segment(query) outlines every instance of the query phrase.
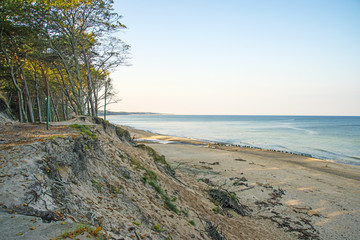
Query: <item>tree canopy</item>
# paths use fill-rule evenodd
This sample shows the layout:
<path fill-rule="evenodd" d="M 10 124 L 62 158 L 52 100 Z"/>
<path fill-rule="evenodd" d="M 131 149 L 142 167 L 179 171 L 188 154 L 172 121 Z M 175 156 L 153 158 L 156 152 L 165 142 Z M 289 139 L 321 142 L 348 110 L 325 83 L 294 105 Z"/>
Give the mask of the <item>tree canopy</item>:
<path fill-rule="evenodd" d="M 66 1 L 54 0 L 4 0 L 0 5 L 0 89 L 7 97 L 11 106 L 15 111 L 21 121 L 43 121 L 46 97 L 50 97 L 51 107 L 51 120 L 67 120 L 72 113 L 85 115 L 97 116 L 99 108 L 114 100 L 114 94 L 111 80 L 108 76 L 112 70 L 126 61 L 130 47 L 122 41 L 115 37 L 115 33 L 127 27 L 121 23 L 121 16 L 114 11 L 112 0 L 71 0 Z"/>

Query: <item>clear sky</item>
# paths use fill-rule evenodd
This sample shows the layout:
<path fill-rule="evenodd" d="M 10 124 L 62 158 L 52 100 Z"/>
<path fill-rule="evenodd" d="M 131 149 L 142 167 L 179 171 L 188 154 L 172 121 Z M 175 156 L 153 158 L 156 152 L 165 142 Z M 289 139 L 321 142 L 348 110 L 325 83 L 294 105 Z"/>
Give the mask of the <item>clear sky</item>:
<path fill-rule="evenodd" d="M 130 66 L 118 68 L 112 75 L 117 90 L 122 101 L 109 107 L 113 111 L 139 111 L 181 114 L 288 115 L 360 115 L 360 0 L 262 0 L 184 0 L 178 1 L 156 0 L 116 0 L 114 5 L 117 12 L 123 15 L 123 23 L 129 28 L 120 33 L 119 37 L 132 47 L 131 52 Z"/>

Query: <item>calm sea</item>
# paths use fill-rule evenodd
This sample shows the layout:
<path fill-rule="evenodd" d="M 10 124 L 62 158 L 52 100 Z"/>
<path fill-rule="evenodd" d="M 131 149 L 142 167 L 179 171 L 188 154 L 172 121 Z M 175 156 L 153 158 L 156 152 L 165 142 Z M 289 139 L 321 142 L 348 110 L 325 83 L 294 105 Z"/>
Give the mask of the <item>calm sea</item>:
<path fill-rule="evenodd" d="M 351 164 L 360 165 L 360 117 L 328 116 L 240 116 L 218 115 L 115 115 L 106 117 L 111 123 L 126 125 L 136 128 L 150 131 L 156 133 L 181 137 L 187 137 L 215 142 L 229 143 L 244 146 L 256 147 L 266 149 L 277 150 L 308 155 L 322 159 L 334 160 L 338 162 Z"/>

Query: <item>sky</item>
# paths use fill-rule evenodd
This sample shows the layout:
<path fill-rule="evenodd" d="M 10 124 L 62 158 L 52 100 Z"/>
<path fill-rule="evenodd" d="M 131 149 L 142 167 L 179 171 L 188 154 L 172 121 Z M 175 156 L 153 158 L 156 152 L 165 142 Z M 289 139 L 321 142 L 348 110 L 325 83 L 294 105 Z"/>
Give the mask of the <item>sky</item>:
<path fill-rule="evenodd" d="M 360 0 L 285 0 L 183 0 L 179 1 L 153 0 L 116 0 L 114 5 L 115 11 L 122 15 L 122 23 L 128 27 L 116 35 L 131 46 L 129 66 L 121 66 L 111 74 L 120 102 L 109 106 L 112 111 L 151 112 L 179 114 L 262 115 L 345 115 L 360 116 Z"/>

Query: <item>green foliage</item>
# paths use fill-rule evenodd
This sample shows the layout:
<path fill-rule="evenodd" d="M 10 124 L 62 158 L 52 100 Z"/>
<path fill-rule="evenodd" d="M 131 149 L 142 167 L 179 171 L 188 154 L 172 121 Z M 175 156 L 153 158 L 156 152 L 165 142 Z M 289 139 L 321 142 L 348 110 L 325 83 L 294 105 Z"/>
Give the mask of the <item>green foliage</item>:
<path fill-rule="evenodd" d="M 181 211 L 186 217 L 189 217 L 189 211 L 184 209 Z"/>
<path fill-rule="evenodd" d="M 178 214 L 180 212 L 179 211 L 175 205 L 173 204 L 171 199 L 158 183 L 158 177 L 156 173 L 148 169 L 141 165 L 141 163 L 137 160 L 131 157 L 130 160 L 131 165 L 132 165 L 139 169 L 146 170 L 142 179 L 145 185 L 147 183 L 152 187 L 153 187 L 156 192 L 161 195 L 161 196 L 164 200 L 165 204 L 169 209 Z M 177 200 L 173 197 L 173 201 Z"/>
<path fill-rule="evenodd" d="M 138 160 L 132 157 L 130 157 L 130 164 L 131 166 L 135 166 L 135 169 L 145 169 Z"/>
<path fill-rule="evenodd" d="M 216 207 L 211 210 L 214 212 L 214 213 L 223 215 L 223 210 L 218 206 L 216 206 Z"/>
<path fill-rule="evenodd" d="M 149 185 L 153 187 L 157 193 L 159 193 L 162 197 L 164 194 L 164 192 L 160 186 L 154 181 L 150 181 L 149 184 Z"/>
<path fill-rule="evenodd" d="M 109 190 L 110 193 L 117 194 L 119 193 L 119 188 L 109 184 L 107 184 L 107 186 Z"/>
<path fill-rule="evenodd" d="M 166 194 L 165 196 L 163 196 L 165 199 L 165 204 L 169 209 L 177 214 L 179 213 L 179 211 L 176 206 Z"/>
<path fill-rule="evenodd" d="M 137 226 L 140 226 L 142 224 L 136 221 L 133 221 L 132 223 Z"/>
<path fill-rule="evenodd" d="M 164 169 L 168 175 L 175 176 L 175 172 L 168 163 L 167 163 L 164 155 L 160 155 L 152 148 L 143 144 L 138 144 L 140 145 L 136 145 L 136 147 L 141 148 L 147 151 L 150 156 L 152 157 L 155 162 L 160 163 L 165 165 L 164 168 Z"/>
<path fill-rule="evenodd" d="M 117 126 L 115 130 L 118 137 L 121 138 L 125 137 L 126 138 L 130 138 L 130 133 L 128 131 L 121 128 Z"/>
<path fill-rule="evenodd" d="M 101 183 L 94 179 L 92 181 L 93 188 L 94 186 L 96 188 L 98 192 L 101 192 L 102 187 Z"/>
<path fill-rule="evenodd" d="M 143 179 L 143 183 L 146 184 L 148 180 L 146 177 L 141 178 Z"/>
<path fill-rule="evenodd" d="M 49 137 L 48 136 L 47 140 L 51 140 L 55 138 L 64 138 L 64 135 L 54 135 Z"/>
<path fill-rule="evenodd" d="M 159 193 L 164 200 L 165 206 L 169 208 L 169 209 L 177 214 L 179 213 L 179 211 L 176 206 L 171 200 L 171 199 L 163 189 L 158 185 L 156 181 L 151 181 L 150 180 L 149 185 L 153 187 L 157 193 Z"/>
<path fill-rule="evenodd" d="M 152 158 L 153 158 L 155 162 L 158 162 L 163 164 L 168 165 L 168 164 L 165 159 L 165 156 L 164 155 L 160 155 L 152 148 L 143 144 L 140 144 L 136 146 L 140 148 L 141 148 L 147 151 Z"/>
<path fill-rule="evenodd" d="M 157 181 L 158 179 L 158 177 L 156 173 L 150 170 L 146 169 L 145 172 L 144 177 L 152 181 Z"/>
<path fill-rule="evenodd" d="M 218 189 L 211 189 L 207 191 L 211 194 L 216 194 L 221 193 L 221 194 L 226 196 L 227 198 L 232 200 L 235 201 L 237 200 L 236 195 L 236 193 L 235 192 L 223 191 L 222 191 Z"/>
<path fill-rule="evenodd" d="M 122 176 L 126 178 L 126 179 L 130 179 L 130 175 L 129 172 L 122 172 Z"/>
<path fill-rule="evenodd" d="M 194 226 L 196 226 L 196 222 L 195 224 L 194 220 L 190 220 L 189 223 Z"/>
<path fill-rule="evenodd" d="M 157 224 L 153 226 L 152 229 L 153 230 L 157 232 L 163 232 L 164 230 Z"/>
<path fill-rule="evenodd" d="M 18 0 L 3 0 L 0 5 L 0 24 L 1 28 L 0 41 L 0 68 L 1 72 L 0 87 L 4 94 L 10 96 L 22 95 L 18 98 L 13 97 L 11 107 L 19 111 L 16 115 L 23 116 L 27 122 L 26 115 L 32 115 L 33 111 L 38 110 L 37 104 L 32 105 L 30 101 L 40 100 L 39 106 L 44 104 L 45 95 L 50 91 L 54 106 L 51 106 L 52 116 L 56 117 L 58 111 L 60 118 L 64 118 L 61 113 L 62 103 L 66 103 L 73 112 L 82 115 L 87 113 L 86 108 L 89 102 L 92 109 L 90 115 L 95 115 L 100 105 L 93 106 L 95 97 L 102 103 L 106 95 L 106 104 L 116 101 L 112 84 L 108 77 L 110 71 L 126 61 L 129 47 L 119 39 L 114 37 L 117 31 L 127 27 L 120 22 L 121 17 L 118 13 L 114 12 L 112 0 L 101 0 L 97 1 L 89 0 L 64 1 L 56 0 L 49 1 L 41 0 L 36 1 L 32 0 L 25 1 Z M 106 87 L 105 96 L 97 96 L 97 92 L 104 92 Z M 24 107 L 25 103 L 29 104 L 25 115 Z M 41 113 L 44 117 L 44 108 Z M 43 78 L 46 83 L 41 83 Z M 39 80 L 36 84 L 35 79 Z"/>
<path fill-rule="evenodd" d="M 70 127 L 79 131 L 80 131 L 81 134 L 85 135 L 85 134 L 89 136 L 93 139 L 95 140 L 97 139 L 97 135 L 94 133 L 93 133 L 89 130 L 89 126 L 85 125 L 76 124 L 72 124 L 71 126 L 70 124 Z"/>

